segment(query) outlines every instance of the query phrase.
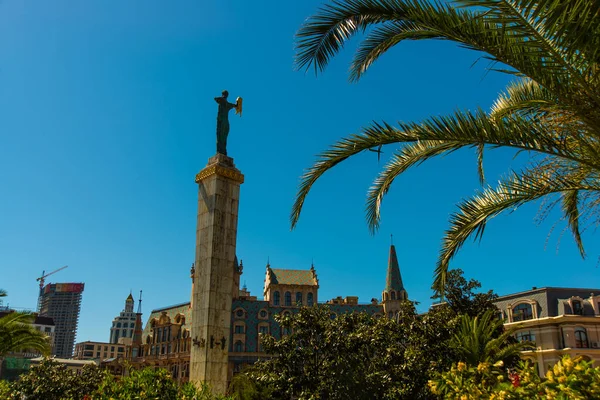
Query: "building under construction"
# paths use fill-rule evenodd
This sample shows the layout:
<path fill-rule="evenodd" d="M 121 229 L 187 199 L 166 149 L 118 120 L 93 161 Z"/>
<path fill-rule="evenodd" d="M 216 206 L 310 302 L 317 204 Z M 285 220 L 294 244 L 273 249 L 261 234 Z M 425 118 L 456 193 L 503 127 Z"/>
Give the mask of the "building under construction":
<path fill-rule="evenodd" d="M 45 285 L 40 294 L 40 315 L 50 317 L 54 320 L 55 326 L 55 331 L 53 355 L 60 358 L 70 358 L 72 357 L 77 330 L 82 294 L 84 287 L 84 283 L 57 283 Z"/>

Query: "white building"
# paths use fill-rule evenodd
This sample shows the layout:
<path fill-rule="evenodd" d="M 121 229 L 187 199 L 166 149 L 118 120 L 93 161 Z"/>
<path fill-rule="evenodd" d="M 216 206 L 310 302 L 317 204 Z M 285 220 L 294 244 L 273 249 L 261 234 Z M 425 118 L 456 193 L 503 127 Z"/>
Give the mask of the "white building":
<path fill-rule="evenodd" d="M 117 344 L 118 343 L 130 343 L 133 337 L 134 329 L 136 318 L 136 314 L 133 310 L 134 304 L 134 300 L 131 294 L 127 298 L 125 304 L 125 308 L 118 316 L 113 319 L 112 326 L 110 330 L 110 338 L 109 343 Z"/>

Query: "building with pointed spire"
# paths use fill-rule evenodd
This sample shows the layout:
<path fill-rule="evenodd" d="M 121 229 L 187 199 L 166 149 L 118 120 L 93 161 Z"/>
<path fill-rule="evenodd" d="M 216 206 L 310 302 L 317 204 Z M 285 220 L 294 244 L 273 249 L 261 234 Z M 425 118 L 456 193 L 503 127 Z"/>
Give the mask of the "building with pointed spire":
<path fill-rule="evenodd" d="M 390 318 L 396 317 L 400 309 L 401 302 L 407 300 L 408 296 L 403 284 L 396 253 L 395 246 L 391 243 L 388 263 L 386 281 L 386 285 L 384 290 L 382 293 L 382 302 L 384 314 Z"/>
<path fill-rule="evenodd" d="M 110 331 L 110 338 L 109 343 L 115 344 L 120 343 L 119 340 L 123 343 L 129 342 L 130 344 L 133 338 L 134 330 L 135 330 L 136 314 L 133 309 L 134 307 L 134 300 L 132 294 L 130 293 L 125 302 L 125 307 L 118 316 L 113 319 L 112 325 Z"/>
<path fill-rule="evenodd" d="M 242 261 L 234 261 L 233 289 L 230 318 L 230 333 L 227 341 L 228 355 L 228 379 L 248 365 L 269 356 L 263 351 L 260 334 L 269 334 L 278 339 L 287 334 L 279 325 L 275 319 L 276 315 L 291 315 L 297 313 L 302 306 L 327 306 L 332 316 L 355 312 L 364 312 L 377 318 L 389 315 L 395 317 L 399 309 L 401 301 L 407 299 L 407 294 L 404 288 L 394 246 L 391 246 L 387 269 L 387 279 L 381 302 L 373 298 L 367 303 L 359 303 L 357 296 L 338 297 L 319 303 L 318 292 L 320 285 L 314 264 L 307 269 L 272 268 L 269 261 L 266 266 L 263 294 L 263 299 L 252 296 L 245 286 L 240 286 L 243 265 Z M 217 338 L 213 338 L 213 344 L 191 334 L 191 302 L 188 302 L 152 310 L 139 340 L 134 340 L 134 347 L 130 353 L 133 357 L 132 364 L 142 367 L 146 366 L 159 367 L 169 370 L 174 378 L 182 383 L 190 380 L 190 349 L 194 347 L 215 349 Z M 192 285 L 195 285 L 195 273 L 193 265 L 191 272 Z"/>

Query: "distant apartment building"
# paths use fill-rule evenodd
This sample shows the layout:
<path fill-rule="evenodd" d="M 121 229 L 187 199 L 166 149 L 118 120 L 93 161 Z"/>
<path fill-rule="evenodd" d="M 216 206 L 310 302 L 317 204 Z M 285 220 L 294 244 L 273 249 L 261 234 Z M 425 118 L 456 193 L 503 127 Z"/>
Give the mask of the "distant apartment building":
<path fill-rule="evenodd" d="M 133 337 L 136 319 L 136 314 L 133 309 L 134 307 L 134 300 L 132 295 L 130 293 L 125 302 L 125 308 L 119 315 L 113 319 L 112 326 L 110 330 L 110 343 L 129 343 L 130 345 Z M 123 339 L 127 339 L 124 342 Z"/>
<path fill-rule="evenodd" d="M 73 349 L 78 326 L 78 322 L 81 305 L 82 293 L 84 289 L 84 283 L 58 283 L 54 284 L 49 284 L 44 287 L 40 296 L 40 315 L 52 318 L 55 324 L 53 356 L 63 358 L 71 358 L 73 354 Z"/>
<path fill-rule="evenodd" d="M 573 358 L 580 356 L 589 361 L 594 361 L 595 365 L 599 365 L 600 359 L 600 289 L 561 288 L 545 287 L 499 297 L 494 303 L 499 309 L 506 328 L 517 327 L 516 338 L 520 340 L 526 340 L 534 342 L 537 350 L 524 352 L 522 358 L 531 360 L 536 365 L 541 376 L 564 355 L 569 355 Z"/>
<path fill-rule="evenodd" d="M 118 344 L 102 342 L 84 341 L 86 342 L 80 342 L 75 345 L 74 360 L 103 360 L 121 358 L 125 358 L 127 348 L 127 344 Z"/>

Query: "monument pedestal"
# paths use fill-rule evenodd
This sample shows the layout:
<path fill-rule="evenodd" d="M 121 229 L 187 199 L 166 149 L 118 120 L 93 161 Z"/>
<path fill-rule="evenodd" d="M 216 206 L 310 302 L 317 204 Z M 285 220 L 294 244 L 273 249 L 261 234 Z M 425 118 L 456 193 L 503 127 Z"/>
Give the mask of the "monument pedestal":
<path fill-rule="evenodd" d="M 190 358 L 190 382 L 207 382 L 215 393 L 223 394 L 227 391 L 228 371 L 228 354 L 229 348 L 232 296 L 234 280 L 239 194 L 245 176 L 234 166 L 233 159 L 219 153 L 210 158 L 206 167 L 195 176 L 199 187 L 195 263 L 191 304 L 191 334 L 192 342 Z"/>

